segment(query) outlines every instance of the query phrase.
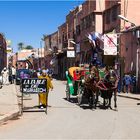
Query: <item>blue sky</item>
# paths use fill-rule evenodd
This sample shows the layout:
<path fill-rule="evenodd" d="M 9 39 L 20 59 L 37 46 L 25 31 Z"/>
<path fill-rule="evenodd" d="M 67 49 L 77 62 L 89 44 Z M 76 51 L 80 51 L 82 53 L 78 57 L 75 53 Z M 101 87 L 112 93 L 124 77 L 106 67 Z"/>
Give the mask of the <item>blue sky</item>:
<path fill-rule="evenodd" d="M 52 33 L 56 31 L 58 26 L 59 26 L 65 22 L 65 18 L 68 13 L 72 9 L 76 6 L 82 3 L 85 0 L 79 0 L 55 1 L 54 0 L 50 1 L 14 1 L 10 0 L 12 1 L 0 1 L 0 16 L 1 20 L 0 21 L 0 32 L 4 33 L 6 38 L 12 41 L 12 45 L 11 45 L 14 49 L 14 51 L 17 51 L 17 43 L 22 42 L 26 45 L 31 45 L 35 48 L 41 47 L 40 46 L 40 41 L 43 34 L 48 34 Z"/>

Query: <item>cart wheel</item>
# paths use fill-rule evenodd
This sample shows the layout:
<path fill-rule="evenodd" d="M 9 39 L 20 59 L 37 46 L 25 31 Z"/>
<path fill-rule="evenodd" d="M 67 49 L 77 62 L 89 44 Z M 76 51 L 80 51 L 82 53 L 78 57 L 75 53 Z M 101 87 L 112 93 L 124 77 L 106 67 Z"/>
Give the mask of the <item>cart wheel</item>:
<path fill-rule="evenodd" d="M 0 90 L 2 87 L 2 83 L 0 81 Z"/>
<path fill-rule="evenodd" d="M 103 98 L 103 103 L 104 107 L 108 106 L 109 104 L 109 99 L 107 99 Z"/>
<path fill-rule="evenodd" d="M 83 87 L 79 87 L 78 91 L 77 92 L 77 97 L 78 105 L 80 106 L 81 105 L 83 100 L 84 88 Z"/>
<path fill-rule="evenodd" d="M 66 86 L 66 98 L 69 102 L 70 100 L 70 90 L 68 84 Z"/>
<path fill-rule="evenodd" d="M 105 106 L 108 106 L 109 104 L 109 99 L 105 99 Z"/>

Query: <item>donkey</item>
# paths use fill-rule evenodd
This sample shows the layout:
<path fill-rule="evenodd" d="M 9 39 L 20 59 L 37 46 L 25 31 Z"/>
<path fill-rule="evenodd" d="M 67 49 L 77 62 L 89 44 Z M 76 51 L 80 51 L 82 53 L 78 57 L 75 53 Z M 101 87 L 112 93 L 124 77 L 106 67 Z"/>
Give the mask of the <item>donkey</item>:
<path fill-rule="evenodd" d="M 114 107 L 117 108 L 117 91 L 118 77 L 114 70 L 112 69 L 109 70 L 106 70 L 106 73 L 104 78 L 100 80 L 97 84 L 97 86 L 101 93 L 101 97 L 104 99 L 103 102 L 104 108 L 106 105 L 106 100 L 107 98 L 109 102 L 108 106 L 111 110 L 112 109 L 111 104 L 111 99 L 114 92 Z"/>

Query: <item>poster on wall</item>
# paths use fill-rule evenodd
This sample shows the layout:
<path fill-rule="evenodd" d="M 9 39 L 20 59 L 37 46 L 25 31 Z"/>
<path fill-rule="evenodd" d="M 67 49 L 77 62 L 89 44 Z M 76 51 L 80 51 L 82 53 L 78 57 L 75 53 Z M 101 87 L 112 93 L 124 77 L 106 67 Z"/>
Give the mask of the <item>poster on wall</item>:
<path fill-rule="evenodd" d="M 74 58 L 75 56 L 75 51 L 73 50 L 67 50 L 67 57 L 70 58 Z"/>
<path fill-rule="evenodd" d="M 104 34 L 104 55 L 117 55 L 117 34 Z"/>

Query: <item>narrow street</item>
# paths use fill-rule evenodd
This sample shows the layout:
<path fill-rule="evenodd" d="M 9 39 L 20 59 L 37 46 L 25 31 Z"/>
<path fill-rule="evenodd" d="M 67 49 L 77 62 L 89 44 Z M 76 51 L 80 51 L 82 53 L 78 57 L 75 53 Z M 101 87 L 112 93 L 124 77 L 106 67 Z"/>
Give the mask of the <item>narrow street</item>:
<path fill-rule="evenodd" d="M 98 108 L 96 110 L 92 110 L 88 108 L 80 108 L 77 104 L 73 102 L 69 102 L 65 100 L 65 82 L 53 80 L 54 90 L 50 91 L 49 98 L 49 103 L 52 107 L 48 107 L 48 113 L 46 116 L 45 112 L 41 112 L 33 111 L 33 109 L 30 109 L 30 112 L 23 112 L 23 116 L 9 121 L 0 127 L 0 139 L 140 139 L 140 134 L 139 132 L 140 128 L 140 122 L 139 118 L 140 114 L 140 107 L 136 104 L 140 101 L 119 97 L 118 98 L 118 111 L 111 110 L 109 109 L 105 110 Z M 38 95 L 33 95 L 29 96 L 25 95 L 24 106 L 27 107 L 32 107 L 38 104 Z M 99 100 L 102 101 L 102 99 Z"/>

